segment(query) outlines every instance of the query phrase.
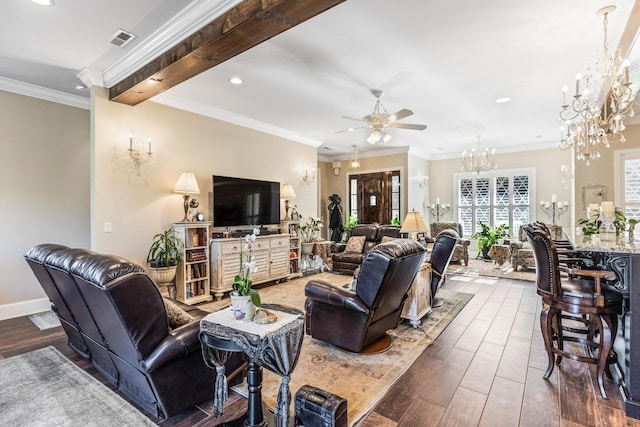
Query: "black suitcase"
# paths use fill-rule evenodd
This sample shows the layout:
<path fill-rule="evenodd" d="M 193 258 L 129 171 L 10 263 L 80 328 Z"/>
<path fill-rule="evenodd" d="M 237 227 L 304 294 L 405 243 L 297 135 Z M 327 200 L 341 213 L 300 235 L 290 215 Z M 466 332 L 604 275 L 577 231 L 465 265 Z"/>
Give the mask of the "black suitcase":
<path fill-rule="evenodd" d="M 309 427 L 347 427 L 347 401 L 343 398 L 309 385 L 304 385 L 296 392 L 294 405 L 295 417 L 295 425 Z"/>

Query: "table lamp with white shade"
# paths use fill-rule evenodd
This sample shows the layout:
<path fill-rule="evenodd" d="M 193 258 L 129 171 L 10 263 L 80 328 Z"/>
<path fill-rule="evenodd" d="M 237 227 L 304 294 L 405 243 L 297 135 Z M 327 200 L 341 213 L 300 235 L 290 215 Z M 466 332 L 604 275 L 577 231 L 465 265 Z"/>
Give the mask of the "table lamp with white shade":
<path fill-rule="evenodd" d="M 289 200 L 296 198 L 296 194 L 293 188 L 290 184 L 283 184 L 280 193 L 280 198 L 285 200 L 285 216 L 284 220 L 287 221 L 292 219 L 289 216 Z"/>
<path fill-rule="evenodd" d="M 176 193 L 183 194 L 184 200 L 184 217 L 180 222 L 189 222 L 192 220 L 188 217 L 189 205 L 189 200 L 192 194 L 199 194 L 200 192 L 198 184 L 195 176 L 191 171 L 186 171 L 181 174 L 175 186 L 173 191 Z"/>
<path fill-rule="evenodd" d="M 418 233 L 422 233 L 427 232 L 427 227 L 424 221 L 418 212 L 413 210 L 410 212 L 408 212 L 402 224 L 400 231 L 402 233 L 408 233 L 410 238 L 410 233 L 414 232 Z"/>

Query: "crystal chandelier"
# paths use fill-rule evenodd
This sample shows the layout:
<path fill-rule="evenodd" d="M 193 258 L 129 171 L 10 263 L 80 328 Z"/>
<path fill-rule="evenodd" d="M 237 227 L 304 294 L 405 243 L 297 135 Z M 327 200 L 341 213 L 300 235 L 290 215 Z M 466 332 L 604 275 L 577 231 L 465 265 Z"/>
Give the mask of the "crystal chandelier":
<path fill-rule="evenodd" d="M 495 157 L 495 147 L 490 151 L 488 147 L 482 148 L 480 142 L 480 136 L 477 136 L 478 140 L 476 146 L 472 148 L 468 154 L 466 149 L 462 154 L 462 161 L 461 170 L 469 172 L 475 172 L 479 174 L 482 172 L 498 168 L 497 167 L 497 163 Z"/>
<path fill-rule="evenodd" d="M 610 148 L 610 141 L 626 141 L 622 133 L 625 129 L 624 120 L 634 115 L 633 107 L 635 102 L 636 95 L 629 77 L 629 61 L 623 59 L 619 49 L 610 53 L 608 49 L 608 36 L 607 32 L 608 14 L 615 10 L 616 6 L 608 6 L 598 10 L 597 14 L 603 15 L 604 35 L 603 52 L 601 56 L 597 56 L 584 77 L 580 74 L 576 75 L 575 94 L 571 103 L 567 102 L 567 85 L 562 88 L 563 102 L 559 117 L 566 124 L 560 130 L 560 149 L 564 150 L 574 147 L 576 159 L 585 161 L 588 167 L 592 161 L 600 157 L 600 148 Z M 599 98 L 603 95 L 604 101 Z"/>

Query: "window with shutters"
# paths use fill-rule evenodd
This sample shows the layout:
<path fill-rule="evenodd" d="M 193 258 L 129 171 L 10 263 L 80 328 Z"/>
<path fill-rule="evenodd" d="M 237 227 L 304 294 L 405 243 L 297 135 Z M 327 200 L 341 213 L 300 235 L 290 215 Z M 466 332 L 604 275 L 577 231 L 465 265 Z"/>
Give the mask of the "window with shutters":
<path fill-rule="evenodd" d="M 479 175 L 474 173 L 459 173 L 455 175 L 457 210 L 457 220 L 462 226 L 464 236 L 469 237 L 479 230 L 478 221 L 493 227 L 503 224 L 510 225 L 510 235 L 515 235 L 521 225 L 532 221 L 533 194 L 535 178 L 533 169 L 521 169 L 523 170 L 490 171 Z"/>

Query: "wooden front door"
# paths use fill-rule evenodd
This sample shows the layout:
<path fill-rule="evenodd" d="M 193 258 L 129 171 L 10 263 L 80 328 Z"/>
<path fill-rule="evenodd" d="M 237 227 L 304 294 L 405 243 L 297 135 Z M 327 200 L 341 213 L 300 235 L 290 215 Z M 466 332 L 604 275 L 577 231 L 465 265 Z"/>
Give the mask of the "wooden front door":
<path fill-rule="evenodd" d="M 350 212 L 357 213 L 359 223 L 368 223 L 389 224 L 394 216 L 397 216 L 399 212 L 399 171 L 389 171 L 385 172 L 370 173 L 350 176 L 352 193 L 355 189 L 355 194 L 351 194 L 350 201 Z"/>

